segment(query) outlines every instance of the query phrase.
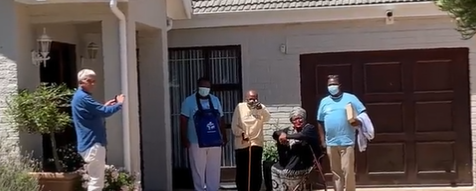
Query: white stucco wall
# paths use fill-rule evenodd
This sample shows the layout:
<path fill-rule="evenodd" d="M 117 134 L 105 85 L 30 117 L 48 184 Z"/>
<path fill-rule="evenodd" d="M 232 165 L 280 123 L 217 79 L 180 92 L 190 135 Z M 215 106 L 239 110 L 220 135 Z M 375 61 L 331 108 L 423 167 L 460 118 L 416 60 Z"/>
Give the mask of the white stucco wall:
<path fill-rule="evenodd" d="M 101 33 L 101 21 L 61 22 L 54 20 L 50 21 L 54 23 L 46 22 L 51 18 L 60 18 L 67 19 L 76 15 L 75 11 L 69 12 L 79 5 L 53 5 L 27 6 L 20 4 L 14 4 L 17 8 L 16 15 L 17 19 L 15 24 L 18 28 L 16 32 L 21 33 L 17 39 L 20 58 L 16 64 L 18 68 L 18 76 L 14 78 L 18 80 L 18 88 L 34 88 L 40 83 L 39 72 L 39 68 L 31 63 L 30 51 L 35 48 L 35 42 L 38 36 L 42 34 L 45 28 L 47 34 L 54 41 L 72 44 L 76 45 L 76 62 L 78 71 L 83 68 L 88 68 L 92 69 L 97 73 L 98 79 L 93 95 L 96 100 L 102 102 L 120 93 L 120 76 L 118 42 L 118 35 L 111 33 L 105 36 L 107 42 L 112 40 L 111 48 L 107 51 L 103 53 L 103 41 Z M 119 166 L 124 166 L 123 153 L 121 115 L 115 115 L 107 120 L 107 131 L 109 138 L 109 142 L 112 147 L 108 148 L 108 159 L 109 163 Z M 34 151 L 35 156 L 39 157 L 42 155 L 41 136 L 23 135 L 20 140 L 23 150 L 28 151 Z M 106 15 L 97 18 L 109 18 L 110 24 L 106 27 L 113 31 L 117 31 L 117 21 L 114 20 L 107 5 L 92 4 L 91 9 L 87 9 L 93 14 Z M 99 49 L 96 61 L 85 60 L 81 66 L 81 56 L 87 57 L 87 52 L 86 47 L 88 42 L 94 42 L 99 45 Z M 107 54 L 107 65 L 104 61 L 104 54 Z M 7 39 L 12 39 L 12 36 L 6 35 Z M 106 87 L 106 78 L 110 85 Z M 66 13 L 71 13 L 66 17 Z M 103 72 L 107 69 L 108 73 Z M 115 72 L 112 68 L 117 69 Z"/>
<path fill-rule="evenodd" d="M 153 0 L 155 1 L 147 0 L 136 0 L 134 1 L 129 1 L 128 6 L 128 10 L 129 14 L 134 14 L 135 20 L 137 22 L 139 22 L 155 28 L 161 28 L 165 25 L 166 21 L 166 0 Z"/>
<path fill-rule="evenodd" d="M 168 81 L 163 79 L 168 79 L 166 31 L 158 29 L 166 29 L 166 0 L 158 1 L 138 1 L 128 5 L 121 3 L 119 7 L 127 16 L 127 53 L 127 80 L 129 84 L 128 92 L 123 92 L 121 78 L 121 59 L 120 44 L 119 22 L 116 16 L 112 14 L 107 3 L 57 4 L 52 4 L 30 7 L 29 10 L 30 18 L 40 32 L 42 27 L 46 27 L 48 34 L 55 40 L 77 44 L 78 65 L 80 62 L 79 56 L 85 56 L 87 43 L 92 41 L 98 44 L 100 48 L 97 59 L 94 63 L 85 61 L 83 66 L 77 68 L 91 68 L 97 72 L 99 80 L 94 94 L 98 101 L 104 101 L 113 98 L 116 94 L 124 93 L 127 98 L 128 111 L 123 115 L 119 113 L 108 118 L 106 122 L 108 137 L 108 163 L 123 167 L 126 162 L 124 155 L 125 154 L 123 124 L 124 116 L 128 114 L 131 143 L 130 158 L 132 171 L 140 171 L 141 162 L 140 153 L 140 134 L 138 108 L 137 64 L 136 47 L 139 46 L 142 52 L 139 66 L 143 71 L 140 77 L 144 87 L 141 99 L 143 104 L 144 116 L 141 126 L 145 135 L 143 147 L 144 153 L 142 160 L 144 164 L 145 185 L 147 190 L 171 190 L 171 154 L 166 154 L 171 152 L 167 143 L 171 139 L 167 128 L 169 121 L 163 119 L 169 119 L 168 91 L 150 91 L 157 89 L 164 89 Z M 135 37 L 136 31 L 139 31 L 143 40 L 137 45 L 138 41 Z"/>
<path fill-rule="evenodd" d="M 27 9 L 25 6 L 16 3 L 12 1 L 0 1 L 0 23 L 2 23 L 2 27 L 0 27 L 0 98 L 0 105 L 0 138 L 2 141 L 1 145 L 9 147 L 18 146 L 19 142 L 22 146 L 23 151 L 27 151 L 36 150 L 32 155 L 40 156 L 42 151 L 41 144 L 41 137 L 22 133 L 20 134 L 12 130 L 11 126 L 1 114 L 6 106 L 5 100 L 19 89 L 35 87 L 38 83 L 36 82 L 40 75 L 29 75 L 30 71 L 34 71 L 35 67 L 31 64 L 30 53 L 33 44 L 31 40 L 33 32 L 29 24 L 29 19 Z"/>
<path fill-rule="evenodd" d="M 2 100 L 19 88 L 35 88 L 39 83 L 39 68 L 31 64 L 30 52 L 34 47 L 36 39 L 46 29 L 47 34 L 52 40 L 76 45 L 77 69 L 88 68 L 95 70 L 98 78 L 93 95 L 100 102 L 113 98 L 116 94 L 125 93 L 127 101 L 128 112 L 114 115 L 106 120 L 106 126 L 108 137 L 107 159 L 109 164 L 124 166 L 126 162 L 124 156 L 125 152 L 123 126 L 123 117 L 128 115 L 130 132 L 130 157 L 131 169 L 135 172 L 141 170 L 141 161 L 146 161 L 144 165 L 146 177 L 144 180 L 147 190 L 171 190 L 171 143 L 170 129 L 165 128 L 170 126 L 168 85 L 166 17 L 166 0 L 150 1 L 136 1 L 128 6 L 122 2 L 119 6 L 127 16 L 127 72 L 128 92 L 124 92 L 121 85 L 121 64 L 120 39 L 118 19 L 112 13 L 107 3 L 44 4 L 28 6 L 10 1 L 0 1 L 0 20 L 2 24 L 0 31 L 0 85 L 2 90 L 0 96 Z M 142 102 L 145 106 L 146 117 L 142 124 L 142 129 L 146 135 L 142 149 L 148 151 L 141 160 L 140 156 L 140 133 L 138 109 L 139 102 L 138 97 L 136 45 L 135 31 L 144 31 L 141 36 L 143 53 L 140 67 L 144 72 L 140 77 L 144 86 Z M 13 145 L 19 142 L 25 151 L 35 151 L 36 156 L 41 157 L 41 136 L 27 136 L 23 138 L 11 129 L 9 125 L 2 119 L 0 114 L 0 136 L 5 144 Z M 81 61 L 80 56 L 86 57 L 87 52 L 86 47 L 89 42 L 95 42 L 100 48 L 95 62 L 87 60 Z M 0 112 L 5 106 L 4 102 L 0 102 Z M 158 89 L 166 89 L 166 91 L 154 91 Z"/>
<path fill-rule="evenodd" d="M 111 11 L 108 3 L 76 3 L 72 4 L 48 4 L 28 6 L 27 11 L 30 20 L 34 26 L 35 35 L 33 41 L 41 34 L 45 27 L 48 35 L 55 41 L 68 43 L 76 45 L 77 65 L 78 70 L 85 68 L 93 69 L 97 74 L 97 79 L 96 88 L 93 92 L 93 96 L 97 101 L 102 102 L 111 99 L 116 95 L 122 93 L 121 88 L 121 77 L 119 44 L 119 23 L 117 18 Z M 125 166 L 124 155 L 122 116 L 121 112 L 106 119 L 106 126 L 108 137 L 107 159 L 109 164 L 120 166 Z M 80 56 L 87 57 L 87 51 L 86 46 L 90 42 L 94 42 L 100 47 L 95 62 L 86 59 L 81 62 Z M 126 4 L 120 2 L 119 6 L 127 15 L 128 9 Z M 136 137 L 135 151 L 139 151 L 138 139 Z M 133 25 L 131 34 L 135 33 L 135 27 Z M 135 47 L 133 50 L 132 56 L 135 56 Z M 29 71 L 30 75 L 38 71 Z M 128 96 L 131 100 L 135 96 Z M 135 82 L 134 77 L 130 81 Z M 139 171 L 138 167 L 133 170 Z"/>
<path fill-rule="evenodd" d="M 276 25 L 220 28 L 172 30 L 169 34 L 169 47 L 181 47 L 231 45 L 242 45 L 242 61 L 243 89 L 256 89 L 259 93 L 263 103 L 267 105 L 273 113 L 273 122 L 288 123 L 287 114 L 291 108 L 301 104 L 300 88 L 299 55 L 305 53 L 339 52 L 350 51 L 379 50 L 412 49 L 439 48 L 444 47 L 468 47 L 470 51 L 469 59 L 470 64 L 472 128 L 473 140 L 473 167 L 476 171 L 476 83 L 476 44 L 474 40 L 463 41 L 455 30 L 449 18 L 422 18 L 418 19 L 397 19 L 394 25 L 385 25 L 384 20 L 367 20 L 347 22 L 308 23 L 300 24 Z M 287 54 L 281 53 L 279 48 L 282 43 L 287 45 Z M 472 174 L 475 179 L 476 174 Z"/>

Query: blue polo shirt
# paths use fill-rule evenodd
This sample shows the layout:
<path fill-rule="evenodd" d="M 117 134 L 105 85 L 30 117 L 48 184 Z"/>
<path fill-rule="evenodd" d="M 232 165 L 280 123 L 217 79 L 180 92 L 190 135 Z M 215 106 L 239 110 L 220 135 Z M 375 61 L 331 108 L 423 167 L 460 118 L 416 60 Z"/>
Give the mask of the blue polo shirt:
<path fill-rule="evenodd" d="M 194 144 L 198 144 L 198 139 L 197 134 L 195 128 L 195 124 L 193 118 L 194 115 L 197 110 L 198 112 L 198 107 L 196 99 L 196 93 L 195 93 L 185 98 L 186 99 L 182 102 L 181 109 L 181 115 L 182 115 L 188 118 L 187 132 L 187 136 L 190 143 Z M 222 106 L 219 99 L 215 96 L 210 94 L 210 96 L 214 109 L 218 110 L 220 114 L 220 118 L 224 116 Z M 207 99 L 200 99 L 200 102 L 204 110 L 205 109 L 210 109 L 209 100 Z"/>
<path fill-rule="evenodd" d="M 326 143 L 327 146 L 351 146 L 355 144 L 356 132 L 355 128 L 351 126 L 347 120 L 347 117 L 345 108 L 348 103 L 351 103 L 354 108 L 356 112 L 360 114 L 366 110 L 365 106 L 362 103 L 355 95 L 348 93 L 343 93 L 340 98 L 335 99 L 330 96 L 323 98 L 320 102 L 317 113 L 317 121 L 323 122 L 325 131 Z"/>
<path fill-rule="evenodd" d="M 77 137 L 77 146 L 78 152 L 84 152 L 90 148 L 95 144 L 98 143 L 103 146 L 107 145 L 106 131 L 104 118 L 111 116 L 122 108 L 122 104 L 117 104 L 110 106 L 106 106 L 94 100 L 90 94 L 79 87 L 73 96 L 71 104 L 72 110 L 72 116 L 75 129 Z"/>

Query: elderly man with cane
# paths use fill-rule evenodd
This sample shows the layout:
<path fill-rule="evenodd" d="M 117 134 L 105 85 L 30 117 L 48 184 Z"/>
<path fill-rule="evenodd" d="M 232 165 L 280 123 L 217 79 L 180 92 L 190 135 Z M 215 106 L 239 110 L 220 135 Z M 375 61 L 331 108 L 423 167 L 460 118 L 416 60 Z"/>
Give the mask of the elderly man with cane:
<path fill-rule="evenodd" d="M 265 122 L 268 122 L 270 118 L 270 114 L 266 107 L 258 101 L 258 92 L 251 90 L 247 92 L 245 101 L 237 105 L 234 111 L 232 121 L 232 131 L 235 137 L 236 180 L 237 190 L 240 191 L 260 191 L 262 180 L 262 173 L 261 166 L 264 140 L 263 127 Z"/>

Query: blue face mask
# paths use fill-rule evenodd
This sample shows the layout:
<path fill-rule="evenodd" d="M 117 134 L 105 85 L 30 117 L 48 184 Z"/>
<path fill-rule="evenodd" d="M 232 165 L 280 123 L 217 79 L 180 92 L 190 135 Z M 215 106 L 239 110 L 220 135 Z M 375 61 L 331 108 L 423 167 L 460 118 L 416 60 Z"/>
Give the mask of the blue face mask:
<path fill-rule="evenodd" d="M 210 88 L 204 87 L 199 87 L 198 90 L 199 95 L 204 97 L 209 95 L 210 91 Z"/>
<path fill-rule="evenodd" d="M 333 96 L 338 94 L 339 92 L 339 86 L 337 85 L 332 85 L 328 86 L 328 91 L 332 96 L 333 94 Z"/>

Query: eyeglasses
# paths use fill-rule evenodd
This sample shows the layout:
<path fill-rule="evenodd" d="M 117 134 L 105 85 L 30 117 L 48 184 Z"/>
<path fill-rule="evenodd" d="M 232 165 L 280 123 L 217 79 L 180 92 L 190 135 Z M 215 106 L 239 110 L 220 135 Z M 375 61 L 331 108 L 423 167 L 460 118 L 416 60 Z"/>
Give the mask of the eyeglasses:
<path fill-rule="evenodd" d="M 291 121 L 303 120 L 302 119 L 304 118 L 300 117 L 294 117 L 296 118 L 292 118 Z"/>

